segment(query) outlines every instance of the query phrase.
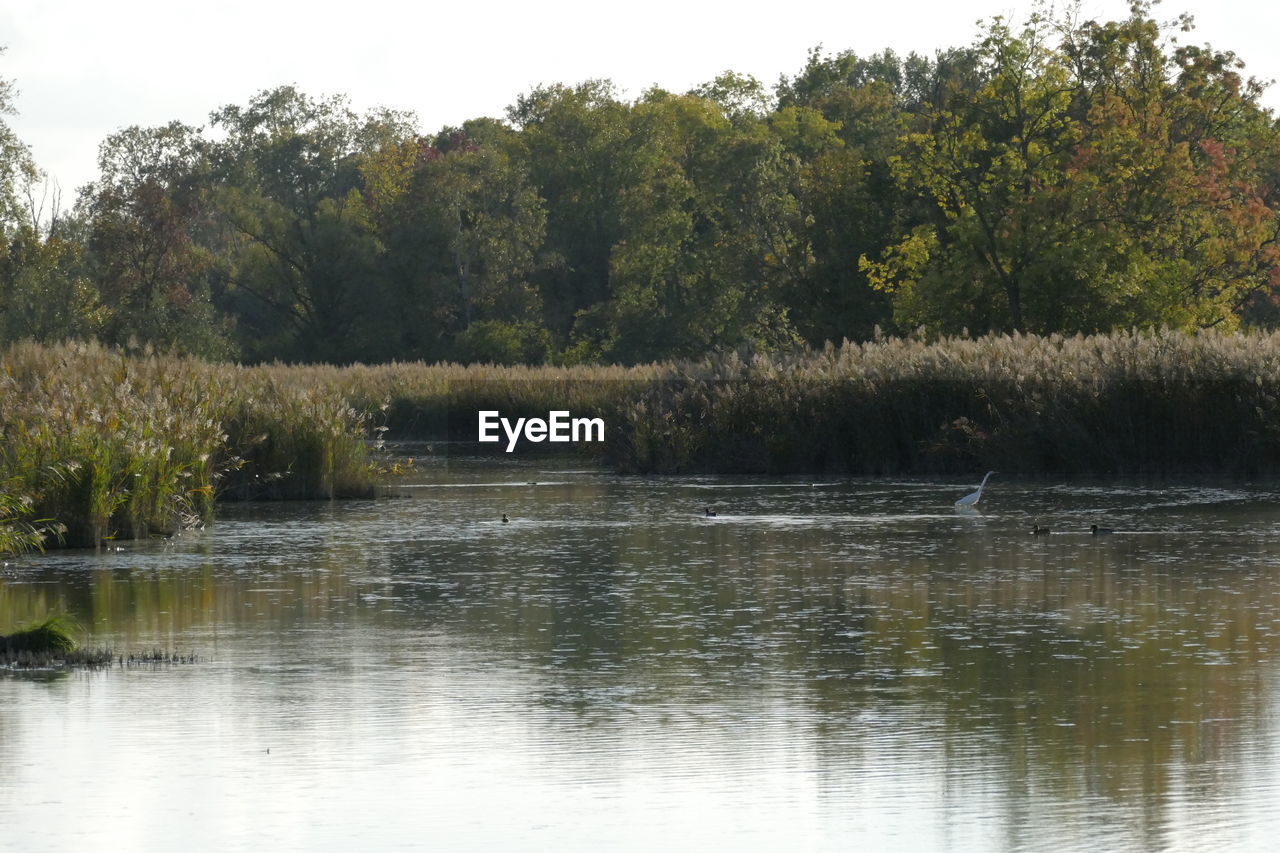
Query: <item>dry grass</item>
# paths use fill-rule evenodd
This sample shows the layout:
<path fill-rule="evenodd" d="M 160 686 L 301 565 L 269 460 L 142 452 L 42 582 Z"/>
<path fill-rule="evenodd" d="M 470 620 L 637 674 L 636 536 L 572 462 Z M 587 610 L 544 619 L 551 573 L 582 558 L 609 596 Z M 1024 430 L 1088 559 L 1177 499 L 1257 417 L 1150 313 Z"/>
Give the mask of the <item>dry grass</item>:
<path fill-rule="evenodd" d="M 998 468 L 1030 474 L 1158 475 L 1205 474 L 1250 477 L 1280 470 L 1280 335 L 1157 331 L 1069 337 L 1005 336 L 935 341 L 890 339 L 789 356 L 744 359 L 732 354 L 691 363 L 622 367 L 543 368 L 405 364 L 344 368 L 298 368 L 319 384 L 338 389 L 359 408 L 380 409 L 393 434 L 458 435 L 473 427 L 477 409 L 494 407 L 512 415 L 541 414 L 553 408 L 605 414 L 610 427 L 608 461 L 621 471 L 932 473 Z"/>
<path fill-rule="evenodd" d="M 1215 474 L 1247 477 L 1280 470 L 1280 335 L 1237 335 L 1154 332 L 1067 337 L 1004 336 L 924 342 L 899 339 L 845 346 L 791 359 L 713 359 L 682 368 L 679 378 L 632 408 L 624 426 L 630 444 L 620 462 L 633 470 L 834 471 L 868 474 L 942 472 L 991 468 L 1027 473 L 1136 475 Z"/>
<path fill-rule="evenodd" d="M 495 408 L 512 417 L 563 409 L 607 419 L 606 459 L 620 471 L 923 473 L 998 469 L 1011 473 L 1150 475 L 1213 474 L 1247 478 L 1280 471 L 1280 335 L 1161 332 L 1066 337 L 1005 336 L 928 342 L 892 339 L 785 357 L 744 359 L 731 355 L 689 363 L 624 367 L 510 367 L 402 364 L 345 367 L 272 365 L 248 368 L 150 354 L 130 355 L 92 345 L 15 345 L 0 359 L 0 551 L 37 547 L 61 529 L 65 545 L 93 545 L 107 538 L 168 532 L 210 518 L 215 499 L 334 497 L 371 493 L 374 475 L 364 441 L 386 426 L 394 437 L 441 437 L 473 431 L 477 409 Z"/>
<path fill-rule="evenodd" d="M 0 550 L 21 550 L 42 544 L 52 530 L 64 530 L 63 545 L 93 546 L 113 537 L 135 538 L 168 533 L 209 519 L 216 497 L 330 497 L 371 491 L 372 479 L 364 448 L 364 419 L 334 390 L 279 382 L 271 370 L 207 364 L 191 359 L 149 354 L 128 355 L 92 344 L 49 346 L 18 343 L 0 356 L 0 494 Z"/>

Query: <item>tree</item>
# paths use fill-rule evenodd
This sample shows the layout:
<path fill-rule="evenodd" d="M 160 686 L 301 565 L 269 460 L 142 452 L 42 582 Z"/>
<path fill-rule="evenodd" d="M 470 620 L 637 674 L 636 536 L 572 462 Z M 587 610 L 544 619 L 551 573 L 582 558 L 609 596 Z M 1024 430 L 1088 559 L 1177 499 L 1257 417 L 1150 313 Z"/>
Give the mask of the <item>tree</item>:
<path fill-rule="evenodd" d="M 14 133 L 2 116 L 14 114 L 12 82 L 0 78 L 0 342 L 22 339 L 57 340 L 93 335 L 101 323 L 97 296 L 84 268 L 82 246 L 72 223 L 61 217 L 60 198 L 54 188 L 51 209 L 45 209 L 50 184 L 33 162 L 28 148 Z"/>
<path fill-rule="evenodd" d="M 532 277 L 542 300 L 546 325 L 561 342 L 573 335 L 578 313 L 609 298 L 610 254 L 624 232 L 620 202 L 621 194 L 644 183 L 650 175 L 644 149 L 631 135 L 628 106 L 621 101 L 609 80 L 590 80 L 571 88 L 559 85 L 539 87 L 520 97 L 506 113 L 519 132 L 512 138 L 513 156 L 526 165 L 533 187 L 547 205 L 546 237 L 538 269 Z"/>
<path fill-rule="evenodd" d="M 628 118 L 629 162 L 642 179 L 626 187 L 615 198 L 620 236 L 611 249 L 606 298 L 578 313 L 576 357 L 600 357 L 630 362 L 700 355 L 708 351 L 748 345 L 770 350 L 796 342 L 781 301 L 782 284 L 796 274 L 792 264 L 804 265 L 808 253 L 796 243 L 797 208 L 793 192 L 799 164 L 771 137 L 762 119 L 749 120 L 735 109 L 695 94 L 679 96 L 653 89 L 631 108 Z"/>
<path fill-rule="evenodd" d="M 819 47 L 810 52 L 805 68 L 793 78 L 784 78 L 778 85 L 779 106 L 769 121 L 787 148 L 801 158 L 803 168 L 797 196 L 813 261 L 787 297 L 791 317 L 806 340 L 813 345 L 844 338 L 862 341 L 895 324 L 891 301 L 884 291 L 874 287 L 858 261 L 861 256 L 877 257 L 929 214 L 932 205 L 923 204 L 917 191 L 901 186 L 890 165 L 902 137 L 924 112 L 961 93 L 972 93 L 981 85 L 977 57 L 972 49 L 948 49 L 929 59 L 914 53 L 902 58 L 889 49 L 863 58 L 849 50 L 828 56 Z"/>
<path fill-rule="evenodd" d="M 25 183 L 37 180 L 38 172 L 27 145 L 20 140 L 3 117 L 17 113 L 13 101 L 15 91 L 13 82 L 0 77 L 0 233 L 14 226 L 21 218 L 22 205 L 20 199 L 20 189 Z M 5 49 L 0 47 L 0 56 Z"/>
<path fill-rule="evenodd" d="M 799 157 L 803 165 L 797 190 L 804 235 L 814 259 L 786 296 L 791 315 L 800 333 L 811 345 L 844 338 L 864 339 L 873 335 L 876 327 L 891 324 L 892 314 L 887 297 L 873 289 L 855 261 L 861 254 L 877 255 L 893 240 L 908 197 L 895 185 L 888 163 L 901 130 L 904 108 L 901 93 L 905 71 L 896 56 L 889 52 L 864 60 L 848 52 L 829 58 L 814 50 L 803 73 L 779 84 L 781 106 L 770 118 L 771 127 L 786 149 Z"/>
<path fill-rule="evenodd" d="M 383 110 L 357 117 L 344 98 L 313 99 L 288 86 L 259 93 L 246 107 L 231 105 L 214 112 L 210 121 L 226 138 L 211 147 L 215 207 L 229 230 L 227 242 L 232 260 L 228 303 L 241 319 L 242 339 L 250 356 L 281 355 L 308 360 L 394 357 L 385 347 L 384 321 L 395 313 L 377 273 L 380 247 L 362 189 L 362 157 L 414 135 L 411 116 Z"/>
<path fill-rule="evenodd" d="M 714 103 L 728 119 L 736 123 L 750 124 L 761 121 L 774 110 L 774 101 L 760 81 L 751 75 L 743 75 L 727 70 L 708 83 L 696 87 L 688 94 Z"/>
<path fill-rule="evenodd" d="M 453 342 L 480 322 L 487 331 L 470 335 L 465 358 L 482 358 L 490 349 L 478 342 L 492 340 L 496 329 L 504 329 L 500 336 L 522 338 L 513 330 L 539 327 L 540 296 L 528 280 L 544 237 L 546 213 L 524 170 L 497 141 L 477 145 L 464 129 L 443 131 L 432 143 L 424 140 L 387 148 L 366 160 L 365 171 L 379 225 L 379 233 L 387 249 L 387 275 L 394 283 L 405 318 L 413 318 L 403 327 L 401 338 L 410 351 L 422 357 L 446 357 L 454 354 Z M 473 128 L 491 139 L 502 136 L 494 127 Z"/>
<path fill-rule="evenodd" d="M 6 244 L 0 248 L 0 341 L 9 342 L 24 339 L 54 342 L 64 340 L 97 337 L 107 316 L 84 262 L 81 240 L 63 219 L 52 230 L 44 230 L 27 223 L 12 229 Z"/>
<path fill-rule="evenodd" d="M 954 91 L 942 106 L 924 109 L 919 129 L 904 136 L 892 166 L 901 186 L 934 203 L 933 212 L 875 259 L 864 255 L 861 265 L 875 284 L 892 295 L 899 322 L 944 331 L 1089 331 L 1121 325 L 1232 326 L 1249 295 L 1266 286 L 1277 261 L 1274 192 L 1258 169 L 1274 157 L 1276 139 L 1256 101 L 1258 87 L 1241 83 L 1228 56 L 1181 48 L 1170 54 L 1146 5 L 1138 5 L 1125 22 L 1075 24 L 1035 15 L 1016 36 L 1003 21 L 995 20 L 977 49 L 985 81 L 975 92 Z"/>
<path fill-rule="evenodd" d="M 135 341 L 212 357 L 226 357 L 230 352 L 225 321 L 218 317 L 212 302 L 210 274 L 217 262 L 212 252 L 198 240 L 209 227 L 206 148 L 196 129 L 176 122 L 155 128 L 131 127 L 110 136 L 99 148 L 99 179 L 82 190 L 80 210 L 87 224 L 87 245 L 91 270 L 106 311 L 99 333 L 105 341 L 119 345 Z"/>

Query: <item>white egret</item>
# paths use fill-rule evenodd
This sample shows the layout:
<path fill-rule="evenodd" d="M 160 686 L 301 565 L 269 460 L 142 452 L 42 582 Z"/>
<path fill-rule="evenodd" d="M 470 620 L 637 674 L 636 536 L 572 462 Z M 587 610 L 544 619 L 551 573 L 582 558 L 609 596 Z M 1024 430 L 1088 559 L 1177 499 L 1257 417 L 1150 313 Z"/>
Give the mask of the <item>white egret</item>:
<path fill-rule="evenodd" d="M 989 471 L 984 477 L 977 491 L 963 497 L 955 502 L 955 506 L 960 507 L 970 507 L 976 505 L 981 497 L 983 490 L 990 476 L 997 472 Z"/>

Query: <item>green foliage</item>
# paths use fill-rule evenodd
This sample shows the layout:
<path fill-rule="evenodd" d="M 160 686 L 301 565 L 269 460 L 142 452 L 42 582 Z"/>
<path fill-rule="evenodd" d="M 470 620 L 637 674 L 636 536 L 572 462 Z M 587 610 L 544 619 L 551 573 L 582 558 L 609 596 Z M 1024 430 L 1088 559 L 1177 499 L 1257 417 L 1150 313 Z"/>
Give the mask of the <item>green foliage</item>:
<path fill-rule="evenodd" d="M 997 18 L 978 47 L 984 83 L 924 109 L 914 130 L 902 136 L 891 164 L 900 186 L 934 203 L 927 222 L 935 234 L 926 253 L 919 227 L 861 265 L 891 295 L 899 325 L 942 331 L 1097 331 L 1117 326 L 1234 327 L 1249 296 L 1270 286 L 1277 260 L 1274 168 L 1280 139 L 1257 102 L 1258 86 L 1241 82 L 1228 55 L 1184 48 L 1170 51 L 1145 5 L 1138 5 L 1126 22 L 1075 25 L 1034 15 L 1019 33 Z"/>
<path fill-rule="evenodd" d="M 459 130 L 428 144 L 420 140 L 380 154 L 366 163 L 365 176 L 379 188 L 375 197 L 379 232 L 387 249 L 386 273 L 403 308 L 399 355 L 442 357 L 457 350 L 461 358 L 476 357 L 467 349 L 485 333 L 469 333 L 474 323 L 521 324 L 540 313 L 540 296 L 528 280 L 544 235 L 545 210 L 521 166 L 501 146 L 477 144 Z"/>
<path fill-rule="evenodd" d="M 19 198 L 20 191 L 38 178 L 38 172 L 27 147 L 14 133 L 3 117 L 15 113 L 13 103 L 14 91 L 13 82 L 0 77 L 0 236 L 8 231 L 9 227 L 23 218 L 22 205 Z M 5 48 L 0 45 L 0 56 Z"/>
<path fill-rule="evenodd" d="M 712 81 L 694 88 L 690 94 L 715 104 L 727 117 L 736 122 L 751 124 L 768 115 L 774 107 L 774 100 L 761 82 L 753 76 L 744 75 L 728 70 L 719 75 Z"/>
<path fill-rule="evenodd" d="M 480 118 L 424 135 L 410 115 L 383 109 L 358 114 L 343 97 L 315 97 L 285 85 L 213 111 L 206 130 L 175 123 L 114 133 L 100 148 L 100 178 L 83 191 L 73 216 L 39 213 L 39 173 L 21 141 L 0 120 L 0 341 L 86 339 L 224 359 L 349 362 L 400 359 L 643 363 L 734 352 L 776 353 L 881 334 L 1090 333 L 1114 329 L 1275 327 L 1280 314 L 1280 128 L 1232 53 L 1178 44 L 1142 1 L 1123 20 L 1100 22 L 1040 5 L 1021 25 L 995 18 L 971 44 L 925 56 L 812 51 L 798 73 L 772 88 L 731 70 L 682 94 L 655 87 L 627 100 L 608 80 L 540 86 L 518 97 L 504 119 Z M 0 79 L 0 119 L 12 109 L 12 89 Z"/>
<path fill-rule="evenodd" d="M 21 653 L 64 655 L 75 651 L 77 644 L 74 636 L 80 629 L 75 621 L 65 616 L 55 614 L 47 617 L 42 621 L 8 635 L 0 636 L 0 651 L 4 652 L 6 658 Z"/>
<path fill-rule="evenodd" d="M 625 236 L 621 202 L 626 193 L 644 194 L 656 167 L 653 151 L 630 133 L 630 107 L 618 99 L 614 87 L 606 81 L 588 81 L 572 88 L 562 86 L 540 87 L 519 98 L 507 115 L 517 128 L 514 156 L 528 163 L 531 182 L 545 202 L 547 214 L 543 262 L 533 279 L 543 302 L 547 327 L 561 339 L 570 338 L 578 313 L 609 299 L 610 262 L 614 248 Z"/>
<path fill-rule="evenodd" d="M 640 177 L 610 200 L 619 235 L 609 258 L 604 299 L 579 309 L 573 333 L 580 350 L 593 351 L 601 358 L 631 363 L 673 356 L 691 357 L 711 349 L 748 345 L 767 350 L 791 345 L 795 339 L 780 295 L 805 262 L 807 252 L 796 235 L 800 214 L 792 193 L 800 165 L 770 134 L 761 120 L 747 120 L 706 98 L 651 92 L 632 110 L 628 124 L 630 150 Z"/>
<path fill-rule="evenodd" d="M 131 127 L 110 136 L 99 148 L 100 180 L 83 189 L 78 210 L 86 225 L 86 258 L 98 306 L 82 308 L 80 314 L 96 325 L 96 338 L 119 347 L 134 341 L 210 357 L 229 356 L 228 323 L 217 315 L 212 300 L 212 274 L 218 262 L 213 248 L 203 244 L 209 232 L 209 192 L 202 179 L 207 167 L 205 144 L 195 129 L 176 122 L 152 129 Z M 57 340 L 57 335 L 37 334 L 30 336 L 40 340 Z"/>
<path fill-rule="evenodd" d="M 550 354 L 551 344 L 550 333 L 536 323 L 511 323 L 496 321 L 478 321 L 469 326 L 459 337 L 457 346 L 462 361 L 506 365 L 524 364 L 537 365 L 546 362 Z"/>
<path fill-rule="evenodd" d="M 282 356 L 303 359 L 351 359 L 385 337 L 381 319 L 394 312 L 379 270 L 381 248 L 371 210 L 362 191 L 361 160 L 384 147 L 396 144 L 411 132 L 408 116 L 380 110 L 358 117 L 342 98 L 313 99 L 288 86 L 259 93 L 246 107 L 226 106 L 211 115 L 211 124 L 226 136 L 221 142 L 209 146 L 209 179 L 214 215 L 228 230 L 222 236 L 228 286 L 222 300 L 240 321 L 241 346 L 250 357 Z"/>
<path fill-rule="evenodd" d="M 102 305 L 90 271 L 86 268 L 83 246 L 74 235 L 61 233 L 65 228 L 42 234 L 28 223 L 13 230 L 7 246 L 0 247 L 0 342 L 25 339 L 52 340 L 67 338 L 91 338 L 103 332 L 108 313 Z"/>

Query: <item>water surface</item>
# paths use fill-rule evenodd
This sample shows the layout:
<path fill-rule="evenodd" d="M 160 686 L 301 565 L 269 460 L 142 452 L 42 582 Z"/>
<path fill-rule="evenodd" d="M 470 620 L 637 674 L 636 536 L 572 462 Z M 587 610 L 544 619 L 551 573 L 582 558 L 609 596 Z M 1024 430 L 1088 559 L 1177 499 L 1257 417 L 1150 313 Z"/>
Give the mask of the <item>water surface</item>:
<path fill-rule="evenodd" d="M 156 647 L 203 656 L 197 665 L 63 673 L 0 673 L 0 847 L 17 850 L 565 849 L 1267 850 L 1280 831 L 1280 493 L 1256 487 L 1019 483 L 995 476 L 976 514 L 951 508 L 977 481 L 624 478 L 560 465 L 451 459 L 376 501 L 227 506 L 209 530 L 99 553 L 65 552 L 24 558 L 0 568 L 0 631 L 58 609 L 78 616 L 94 642 L 126 651 Z M 1092 537 L 1095 522 L 1116 532 Z"/>

